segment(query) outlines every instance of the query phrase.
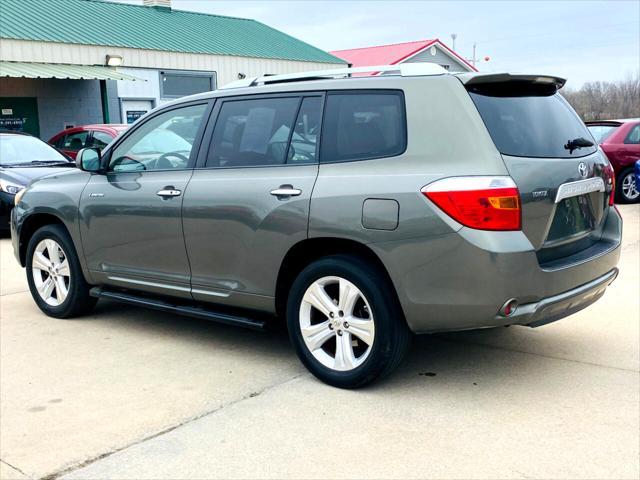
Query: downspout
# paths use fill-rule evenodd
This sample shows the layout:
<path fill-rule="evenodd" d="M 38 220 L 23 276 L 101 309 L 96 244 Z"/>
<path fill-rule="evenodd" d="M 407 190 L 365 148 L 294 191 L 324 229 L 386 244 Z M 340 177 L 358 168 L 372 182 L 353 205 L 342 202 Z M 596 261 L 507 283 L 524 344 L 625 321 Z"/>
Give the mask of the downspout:
<path fill-rule="evenodd" d="M 107 87 L 106 80 L 100 80 L 100 90 L 102 107 L 103 119 L 103 124 L 110 124 L 110 119 L 109 108 L 108 104 Z"/>

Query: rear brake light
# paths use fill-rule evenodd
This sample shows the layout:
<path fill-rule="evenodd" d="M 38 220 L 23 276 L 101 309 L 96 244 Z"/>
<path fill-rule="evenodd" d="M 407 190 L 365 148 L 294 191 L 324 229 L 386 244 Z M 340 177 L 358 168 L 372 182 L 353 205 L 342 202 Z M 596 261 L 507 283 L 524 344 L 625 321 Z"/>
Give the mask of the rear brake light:
<path fill-rule="evenodd" d="M 607 186 L 611 188 L 609 196 L 609 206 L 613 206 L 615 199 L 615 172 L 611 164 L 607 164 L 604 170 L 607 177 Z"/>
<path fill-rule="evenodd" d="M 509 177 L 479 177 L 452 177 L 437 181 L 423 188 L 421 192 L 444 212 L 458 222 L 465 226 L 476 229 L 498 231 L 512 231 L 521 229 L 521 209 L 519 192 L 513 180 Z"/>

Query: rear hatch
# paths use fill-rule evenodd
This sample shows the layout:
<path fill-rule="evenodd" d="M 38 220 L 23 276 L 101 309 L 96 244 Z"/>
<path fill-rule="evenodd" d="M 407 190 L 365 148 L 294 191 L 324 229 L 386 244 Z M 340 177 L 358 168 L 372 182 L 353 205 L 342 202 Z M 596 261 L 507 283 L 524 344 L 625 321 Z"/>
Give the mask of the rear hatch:
<path fill-rule="evenodd" d="M 556 91 L 564 85 L 564 80 L 556 77 L 496 74 L 461 77 L 512 177 L 519 189 L 522 205 L 522 229 L 536 250 L 541 266 L 562 266 L 562 261 L 591 248 L 600 241 L 612 189 L 613 173 L 606 156 L 597 147 L 587 128 L 563 97 Z"/>

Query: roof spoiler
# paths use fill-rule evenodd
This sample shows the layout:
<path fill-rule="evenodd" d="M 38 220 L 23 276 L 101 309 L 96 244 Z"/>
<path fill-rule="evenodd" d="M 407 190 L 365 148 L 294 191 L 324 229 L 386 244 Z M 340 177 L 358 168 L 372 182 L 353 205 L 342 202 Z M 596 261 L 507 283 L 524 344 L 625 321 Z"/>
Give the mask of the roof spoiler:
<path fill-rule="evenodd" d="M 456 75 L 465 86 L 468 91 L 483 94 L 494 96 L 523 96 L 527 95 L 540 96 L 549 96 L 554 94 L 565 85 L 566 79 L 559 77 L 546 75 L 524 74 L 495 73 L 489 74 L 474 74 L 473 73 Z"/>

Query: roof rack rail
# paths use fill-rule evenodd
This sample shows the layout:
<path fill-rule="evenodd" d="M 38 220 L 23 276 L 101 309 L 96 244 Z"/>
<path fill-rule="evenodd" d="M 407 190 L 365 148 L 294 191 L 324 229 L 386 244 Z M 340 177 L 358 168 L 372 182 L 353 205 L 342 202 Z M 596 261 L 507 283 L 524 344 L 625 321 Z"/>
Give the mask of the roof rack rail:
<path fill-rule="evenodd" d="M 354 74 L 365 73 L 387 73 L 398 72 L 394 74 L 405 77 L 414 76 L 424 76 L 448 74 L 448 71 L 439 65 L 432 63 L 421 62 L 423 63 L 408 63 L 396 65 L 384 65 L 344 68 L 296 73 L 287 74 L 267 75 L 256 77 L 251 77 L 229 83 L 219 88 L 222 89 L 230 89 L 256 86 L 261 85 L 309 80 L 332 78 L 340 77 L 347 78 Z"/>

